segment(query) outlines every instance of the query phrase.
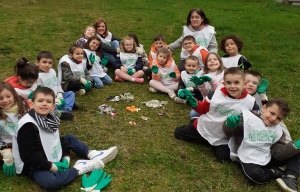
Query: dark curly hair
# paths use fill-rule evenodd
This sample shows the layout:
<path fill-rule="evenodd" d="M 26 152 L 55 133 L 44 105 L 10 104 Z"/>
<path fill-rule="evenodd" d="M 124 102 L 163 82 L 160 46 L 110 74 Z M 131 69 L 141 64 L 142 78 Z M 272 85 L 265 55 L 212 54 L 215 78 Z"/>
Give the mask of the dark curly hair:
<path fill-rule="evenodd" d="M 243 46 L 244 46 L 244 43 L 238 36 L 234 35 L 227 35 L 229 36 L 225 36 L 221 41 L 220 48 L 224 53 L 227 53 L 225 47 L 225 43 L 228 39 L 232 39 L 234 41 L 238 48 L 238 51 L 241 51 Z"/>

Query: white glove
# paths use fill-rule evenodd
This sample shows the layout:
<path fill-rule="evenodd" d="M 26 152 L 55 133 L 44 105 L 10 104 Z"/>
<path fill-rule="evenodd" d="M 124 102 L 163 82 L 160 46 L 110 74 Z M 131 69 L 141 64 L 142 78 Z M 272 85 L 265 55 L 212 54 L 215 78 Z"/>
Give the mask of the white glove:
<path fill-rule="evenodd" d="M 63 99 L 63 95 L 60 91 L 58 94 L 57 92 L 56 98 L 59 99 Z"/>
<path fill-rule="evenodd" d="M 50 171 L 55 172 L 59 171 L 58 170 L 57 166 L 53 163 L 52 164 L 50 170 Z"/>
<path fill-rule="evenodd" d="M 10 166 L 14 163 L 13 159 L 13 155 L 11 149 L 6 148 L 8 149 L 3 149 L 1 152 L 1 154 L 3 158 L 4 163 L 9 166 Z"/>
<path fill-rule="evenodd" d="M 87 83 L 86 79 L 85 79 L 81 77 L 80 80 L 80 81 L 82 84 L 86 84 Z"/>
<path fill-rule="evenodd" d="M 55 105 L 60 105 L 61 104 L 61 100 L 57 98 L 55 98 Z"/>

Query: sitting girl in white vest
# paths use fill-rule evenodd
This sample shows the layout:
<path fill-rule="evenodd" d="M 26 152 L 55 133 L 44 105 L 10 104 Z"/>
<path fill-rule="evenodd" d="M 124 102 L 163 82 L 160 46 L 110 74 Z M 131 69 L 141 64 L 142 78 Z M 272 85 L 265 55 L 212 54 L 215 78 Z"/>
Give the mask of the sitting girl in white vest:
<path fill-rule="evenodd" d="M 176 95 L 174 91 L 176 91 L 178 87 L 178 80 L 180 77 L 180 73 L 174 61 L 171 57 L 171 53 L 170 52 L 167 48 L 163 47 L 161 47 L 158 51 L 157 56 L 154 60 L 153 59 L 151 71 L 152 69 L 152 80 L 150 80 L 149 84 L 150 86 L 149 91 L 151 92 L 155 92 L 159 91 L 162 92 L 167 93 L 172 100 L 176 99 Z"/>
<path fill-rule="evenodd" d="M 84 47 L 86 48 L 84 50 L 87 62 L 86 63 L 86 67 L 89 71 L 90 75 L 93 80 L 94 86 L 96 88 L 101 88 L 105 85 L 108 85 L 112 83 L 112 81 L 111 77 L 107 75 L 104 71 L 100 56 L 101 54 L 101 46 L 102 44 L 100 39 L 96 36 L 89 38 L 87 42 Z"/>
<path fill-rule="evenodd" d="M 71 45 L 69 49 L 69 53 L 68 55 L 64 55 L 59 61 L 58 66 L 58 80 L 61 84 L 62 87 L 64 91 L 72 91 L 74 92 L 79 91 L 79 95 L 84 95 L 86 92 L 92 88 L 92 79 L 90 75 L 88 70 L 84 67 L 86 67 L 86 61 L 82 58 L 84 58 L 83 49 L 80 45 Z"/>
<path fill-rule="evenodd" d="M 126 80 L 131 82 L 138 83 L 144 83 L 144 79 L 142 78 L 144 74 L 143 70 L 143 64 L 141 56 L 141 53 L 139 53 L 137 47 L 133 38 L 128 36 L 127 36 L 121 41 L 119 52 L 116 59 L 115 81 L 122 82 Z"/>
<path fill-rule="evenodd" d="M 25 102 L 23 98 L 19 96 L 12 86 L 6 82 L 1 82 L 0 85 L 0 141 L 1 159 L 4 161 L 3 166 L 3 172 L 8 176 L 13 176 L 16 172 L 12 151 L 12 139 L 16 134 L 19 119 L 23 116 L 28 112 L 29 106 Z"/>

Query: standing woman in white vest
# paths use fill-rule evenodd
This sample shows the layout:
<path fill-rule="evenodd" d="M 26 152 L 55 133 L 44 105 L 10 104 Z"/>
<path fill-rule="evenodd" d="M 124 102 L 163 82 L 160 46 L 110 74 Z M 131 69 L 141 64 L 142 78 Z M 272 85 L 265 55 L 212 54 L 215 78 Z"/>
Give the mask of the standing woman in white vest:
<path fill-rule="evenodd" d="M 113 64 L 114 67 L 116 62 L 115 57 L 117 54 L 117 49 L 119 46 L 121 39 L 113 35 L 108 29 L 106 21 L 102 18 L 98 18 L 94 23 L 94 27 L 96 30 L 96 36 L 98 36 L 101 40 L 103 44 L 102 45 L 102 52 L 103 56 L 108 56 L 109 60 L 109 62 Z"/>
<path fill-rule="evenodd" d="M 206 17 L 204 12 L 200 9 L 198 8 L 194 8 L 192 9 L 191 9 L 188 15 L 186 24 L 183 28 L 182 36 L 174 42 L 170 44 L 169 43 L 169 48 L 172 52 L 176 49 L 183 46 L 182 45 L 182 41 L 185 36 L 190 35 L 194 37 L 195 38 L 198 45 L 207 48 L 209 52 L 213 52 L 217 53 L 218 51 L 218 46 L 215 35 L 216 33 L 214 27 L 209 25 L 210 24 L 210 20 Z M 185 52 L 186 52 L 182 47 L 181 55 L 181 60 L 178 66 L 180 71 L 184 70 Z"/>

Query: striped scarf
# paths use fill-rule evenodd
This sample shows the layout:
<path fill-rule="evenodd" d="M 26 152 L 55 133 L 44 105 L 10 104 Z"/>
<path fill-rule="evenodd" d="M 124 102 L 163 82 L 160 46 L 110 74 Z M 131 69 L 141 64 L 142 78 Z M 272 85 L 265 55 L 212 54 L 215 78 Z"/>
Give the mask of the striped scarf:
<path fill-rule="evenodd" d="M 52 133 L 56 132 L 60 124 L 60 122 L 59 118 L 52 113 L 52 112 L 46 116 L 47 117 L 37 114 L 33 109 L 29 111 L 29 115 L 36 120 L 36 121 L 39 126 L 40 127 L 45 130 Z"/>

